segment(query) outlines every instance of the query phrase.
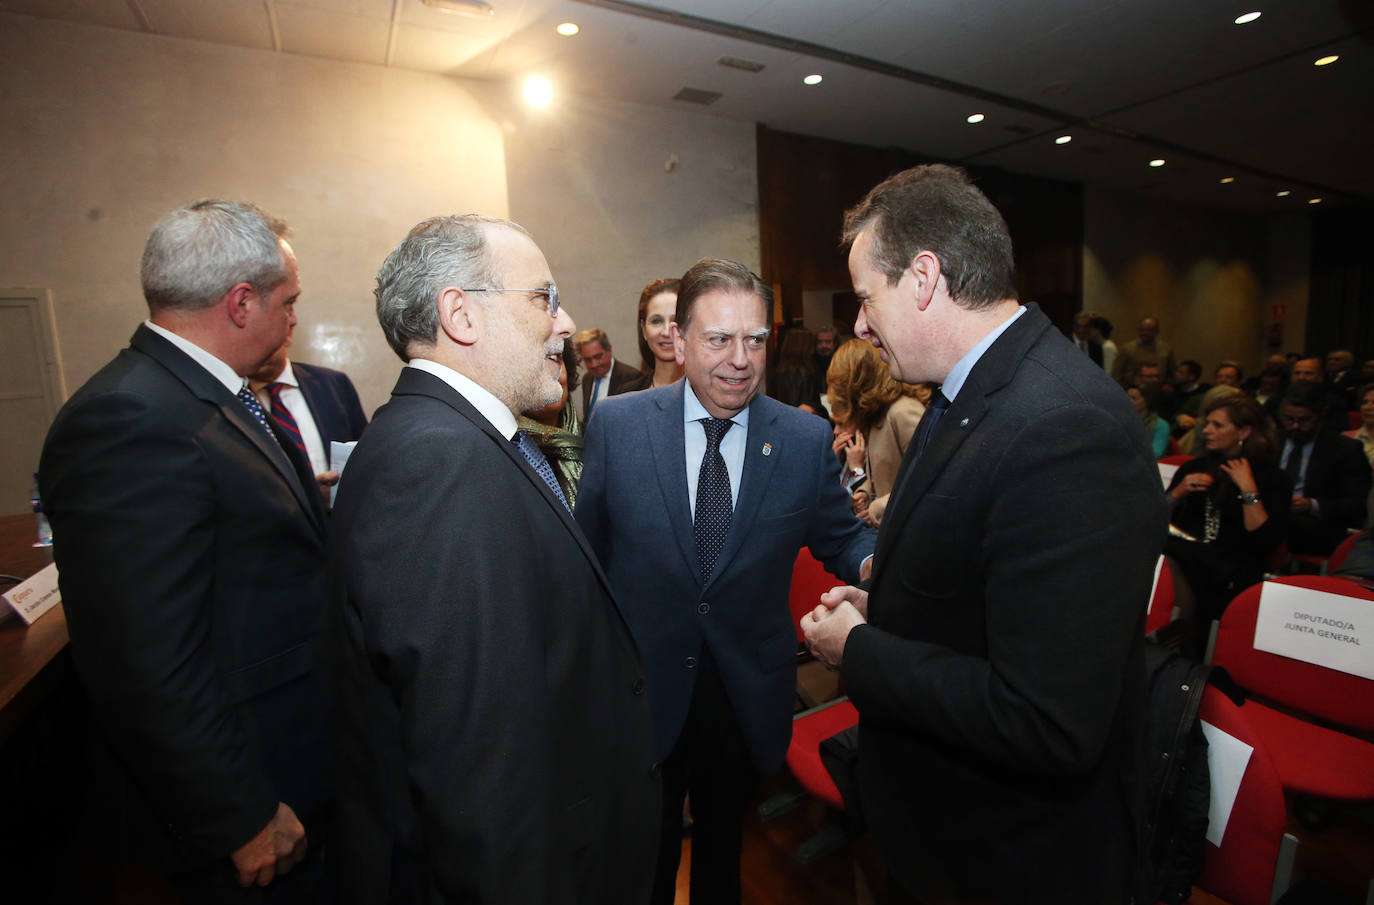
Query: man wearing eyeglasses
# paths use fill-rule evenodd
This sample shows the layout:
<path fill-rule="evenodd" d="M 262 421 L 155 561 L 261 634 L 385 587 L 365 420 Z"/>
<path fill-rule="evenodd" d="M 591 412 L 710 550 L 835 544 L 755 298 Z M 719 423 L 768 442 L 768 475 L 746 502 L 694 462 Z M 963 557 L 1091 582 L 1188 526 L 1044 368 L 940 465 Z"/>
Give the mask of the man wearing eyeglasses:
<path fill-rule="evenodd" d="M 1278 462 L 1294 483 L 1287 542 L 1291 553 L 1328 555 L 1345 537 L 1348 530 L 1363 526 L 1371 483 L 1371 471 L 1359 442 L 1322 428 L 1330 397 L 1327 387 L 1315 381 L 1301 380 L 1293 383 L 1284 395 L 1279 418 L 1285 437 Z"/>
<path fill-rule="evenodd" d="M 647 899 L 660 792 L 645 685 L 635 647 L 599 564 L 574 520 L 547 463 L 532 440 L 516 430 L 516 415 L 558 400 L 561 350 L 576 326 L 561 304 L 547 262 L 530 236 L 514 222 L 471 216 L 436 218 L 419 223 L 382 264 L 375 291 L 379 321 L 391 346 L 407 365 L 350 458 L 335 501 L 329 627 L 333 682 L 339 712 L 340 840 L 333 860 L 340 899 L 360 903 L 425 901 L 635 903 Z"/>

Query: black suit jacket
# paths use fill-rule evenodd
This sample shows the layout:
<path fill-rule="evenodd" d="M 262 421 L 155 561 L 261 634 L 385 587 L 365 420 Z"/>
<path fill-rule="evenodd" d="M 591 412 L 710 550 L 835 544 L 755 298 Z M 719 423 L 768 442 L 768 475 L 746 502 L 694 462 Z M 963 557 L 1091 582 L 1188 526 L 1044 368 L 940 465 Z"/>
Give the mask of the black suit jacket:
<path fill-rule="evenodd" d="M 304 458 L 294 462 L 226 388 L 190 357 L 146 327 L 139 327 L 128 347 L 81 388 L 60 411 L 47 436 L 40 467 L 41 494 L 55 533 L 54 552 L 77 672 L 91 698 L 99 746 L 94 787 L 117 810 L 104 835 L 161 867 L 180 870 L 230 854 L 266 826 L 281 799 L 309 823 L 328 797 L 325 701 L 314 651 L 324 594 L 324 515 Z"/>
<path fill-rule="evenodd" d="M 1137 760 L 1143 695 L 1142 620 L 1165 531 L 1166 508 L 1151 450 L 1125 395 L 1031 305 L 979 359 L 918 462 L 909 448 L 880 529 L 867 618 L 848 638 L 841 670 L 860 717 L 859 774 L 862 808 L 891 869 L 902 884 L 917 891 L 927 886 L 926 868 L 938 863 L 957 895 L 1013 902 L 1126 902 L 1135 878 L 1141 790 Z"/>
<path fill-rule="evenodd" d="M 653 871 L 660 797 L 648 700 L 637 653 L 600 567 L 572 517 L 514 447 L 459 393 L 430 373 L 407 367 L 352 454 L 333 509 L 329 641 L 339 711 L 337 753 L 340 770 L 339 842 L 331 852 L 341 899 L 350 902 L 631 903 L 646 901 Z"/>
<path fill-rule="evenodd" d="M 613 360 L 612 368 L 608 376 L 610 383 L 609 387 L 603 398 L 648 388 L 652 382 L 652 374 L 646 374 L 618 360 Z M 584 373 L 581 378 L 582 410 L 585 416 L 595 378 Z"/>
<path fill-rule="evenodd" d="M 322 441 L 327 455 L 332 441 L 346 442 L 358 440 L 368 423 L 355 388 L 346 374 L 333 369 L 292 361 L 291 366 Z"/>
<path fill-rule="evenodd" d="M 1290 552 L 1323 555 L 1331 552 L 1345 537 L 1348 529 L 1362 527 L 1365 519 L 1367 502 L 1371 486 L 1371 469 L 1360 441 L 1327 432 L 1317 434 L 1308 462 L 1303 495 L 1318 502 L 1318 516 L 1308 513 L 1293 513 L 1289 520 L 1288 541 Z"/>

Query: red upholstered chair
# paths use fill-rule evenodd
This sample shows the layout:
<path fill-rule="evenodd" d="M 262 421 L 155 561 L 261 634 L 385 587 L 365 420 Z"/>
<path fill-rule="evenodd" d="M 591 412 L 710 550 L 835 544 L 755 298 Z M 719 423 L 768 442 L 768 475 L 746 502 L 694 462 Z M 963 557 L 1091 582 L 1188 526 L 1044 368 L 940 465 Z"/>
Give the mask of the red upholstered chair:
<path fill-rule="evenodd" d="M 1216 636 L 1212 663 L 1225 667 L 1237 682 L 1260 700 L 1248 700 L 1242 711 L 1265 745 L 1285 788 L 1320 797 L 1353 801 L 1374 801 L 1374 745 L 1337 729 L 1366 734 L 1374 732 L 1374 682 L 1358 676 L 1253 648 L 1262 588 L 1276 584 L 1291 585 L 1368 601 L 1370 614 L 1374 618 L 1374 592 L 1346 580 L 1328 576 L 1286 576 L 1248 588 L 1234 599 L 1223 613 Z M 1276 708 L 1308 715 L 1310 719 L 1299 718 Z"/>
<path fill-rule="evenodd" d="M 1173 620 L 1175 593 L 1172 575 L 1167 561 L 1162 555 L 1158 562 L 1158 569 L 1147 614 L 1145 629 L 1147 634 L 1157 631 Z"/>
<path fill-rule="evenodd" d="M 799 624 L 802 617 L 813 610 L 818 605 L 820 595 L 834 587 L 845 583 L 827 571 L 821 563 L 815 559 L 807 548 L 802 548 L 799 552 L 794 565 L 789 595 L 789 605 L 799 644 L 805 642 Z"/>
<path fill-rule="evenodd" d="M 1161 462 L 1164 458 L 1175 457 L 1182 455 L 1182 451 L 1177 439 L 1171 436 L 1168 440 L 1166 447 L 1165 454 L 1161 459 Z"/>
<path fill-rule="evenodd" d="M 1357 410 L 1348 412 L 1348 418 L 1349 430 L 1357 430 L 1363 426 L 1363 420 L 1360 412 Z"/>
<path fill-rule="evenodd" d="M 792 738 L 786 756 L 787 766 L 802 787 L 815 798 L 840 811 L 846 809 L 839 790 L 822 762 L 819 749 L 821 742 L 844 730 L 857 725 L 859 718 L 857 710 L 847 698 L 842 698 L 798 715 L 794 718 Z"/>
<path fill-rule="evenodd" d="M 1188 455 L 1175 454 L 1162 457 L 1157 461 L 1161 464 L 1180 466 L 1196 457 Z"/>
<path fill-rule="evenodd" d="M 1339 570 L 1344 564 L 1354 547 L 1359 536 L 1359 533 L 1350 535 L 1336 547 L 1327 560 L 1325 573 L 1330 574 Z"/>
<path fill-rule="evenodd" d="M 1253 747 L 1218 848 L 1207 840 L 1204 869 L 1195 886 L 1236 905 L 1268 905 L 1288 888 L 1298 839 L 1284 833 L 1286 811 L 1283 787 L 1261 736 L 1246 719 L 1253 705 L 1238 707 L 1222 693 L 1210 686 L 1205 689 L 1199 713 L 1203 722 Z M 1209 759 L 1217 749 L 1209 747 Z"/>

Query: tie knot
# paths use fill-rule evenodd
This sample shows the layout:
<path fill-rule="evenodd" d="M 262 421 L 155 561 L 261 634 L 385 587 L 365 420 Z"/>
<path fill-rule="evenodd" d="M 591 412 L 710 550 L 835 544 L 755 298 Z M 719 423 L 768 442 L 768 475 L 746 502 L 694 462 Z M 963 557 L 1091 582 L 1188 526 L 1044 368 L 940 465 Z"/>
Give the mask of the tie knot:
<path fill-rule="evenodd" d="M 703 425 L 708 443 L 708 448 L 717 447 L 725 434 L 733 424 L 732 420 L 709 417 L 698 420 Z"/>

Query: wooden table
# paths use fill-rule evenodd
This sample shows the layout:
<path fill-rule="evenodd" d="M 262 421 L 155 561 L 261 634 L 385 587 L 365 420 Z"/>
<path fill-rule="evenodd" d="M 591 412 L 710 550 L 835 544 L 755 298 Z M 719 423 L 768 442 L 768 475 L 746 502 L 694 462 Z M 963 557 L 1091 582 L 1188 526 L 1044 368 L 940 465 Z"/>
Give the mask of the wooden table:
<path fill-rule="evenodd" d="M 0 624 L 0 741 L 7 737 L 53 678 L 48 668 L 68 644 L 67 626 L 62 608 L 59 603 L 28 627 L 16 616 Z M 33 547 L 36 536 L 36 525 L 32 512 L 0 517 L 0 573 L 28 577 L 52 562 L 52 547 Z M 8 591 L 12 585 L 4 585 L 3 590 Z"/>

